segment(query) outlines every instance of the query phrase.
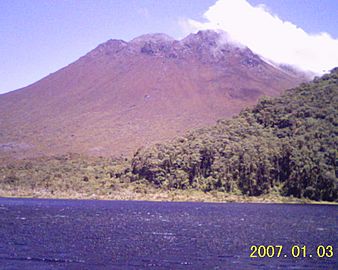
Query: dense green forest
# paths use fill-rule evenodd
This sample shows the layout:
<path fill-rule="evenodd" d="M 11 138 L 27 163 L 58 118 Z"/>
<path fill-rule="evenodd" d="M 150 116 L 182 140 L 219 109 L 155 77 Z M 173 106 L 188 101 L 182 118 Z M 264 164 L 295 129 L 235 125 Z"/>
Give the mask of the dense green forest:
<path fill-rule="evenodd" d="M 215 189 L 220 191 L 241 193 L 251 196 L 257 196 L 276 190 L 283 196 L 303 197 L 315 200 L 336 201 L 338 192 L 337 169 L 338 83 L 338 67 L 321 78 L 317 78 L 312 82 L 287 91 L 282 97 L 272 99 L 264 98 L 252 109 L 247 109 L 231 120 L 221 120 L 213 127 L 197 130 L 169 144 L 160 144 L 148 149 L 137 152 L 131 162 L 131 179 L 146 179 L 157 186 L 170 189 L 199 189 L 207 192 Z"/>
<path fill-rule="evenodd" d="M 152 147 L 138 150 L 131 159 L 99 158 L 90 158 L 77 155 L 69 155 L 18 161 L 0 166 L 0 191 L 4 194 L 24 194 L 20 190 L 31 190 L 31 194 L 40 190 L 52 194 L 77 192 L 84 194 L 99 194 L 107 196 L 113 192 L 120 192 L 127 190 L 146 193 L 152 190 L 170 191 L 177 190 L 184 190 L 188 192 L 219 193 L 252 196 L 271 194 L 328 201 L 338 201 L 337 141 L 338 113 L 338 67 L 322 77 L 291 90 L 287 90 L 283 96 L 276 98 L 263 98 L 254 108 L 244 110 L 237 116 L 230 120 L 219 120 L 215 126 L 193 131 L 166 144 L 157 144 Z"/>

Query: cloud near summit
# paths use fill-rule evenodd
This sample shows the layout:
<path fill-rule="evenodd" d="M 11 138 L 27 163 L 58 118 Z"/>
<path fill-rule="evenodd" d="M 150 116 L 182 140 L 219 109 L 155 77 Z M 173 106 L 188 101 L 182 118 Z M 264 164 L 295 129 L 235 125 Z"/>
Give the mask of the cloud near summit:
<path fill-rule="evenodd" d="M 214 5 L 210 6 L 203 15 L 205 22 L 188 19 L 181 21 L 181 25 L 189 32 L 206 29 L 220 29 L 226 31 L 233 40 L 245 45 L 258 54 L 277 63 L 284 64 L 288 64 L 320 74 L 333 68 L 338 65 L 338 39 L 334 39 L 328 33 L 310 34 L 291 22 L 285 21 L 273 14 L 264 5 L 253 6 L 245 0 L 218 0 Z"/>

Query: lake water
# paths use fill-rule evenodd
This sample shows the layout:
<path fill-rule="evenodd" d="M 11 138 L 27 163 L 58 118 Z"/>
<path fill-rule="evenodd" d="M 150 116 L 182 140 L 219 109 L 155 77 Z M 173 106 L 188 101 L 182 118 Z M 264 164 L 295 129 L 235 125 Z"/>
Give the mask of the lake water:
<path fill-rule="evenodd" d="M 323 205 L 239 204 L 145 202 L 131 201 L 94 201 L 19 199 L 4 199 L 0 200 L 0 269 L 154 269 L 338 269 L 338 237 L 337 206 Z M 280 257 L 250 258 L 250 249 L 251 245 L 282 245 L 283 249 Z M 333 245 L 334 256 L 330 258 L 319 258 L 316 252 L 318 245 Z M 292 258 L 291 250 L 294 245 L 301 247 L 306 246 L 306 257 Z"/>

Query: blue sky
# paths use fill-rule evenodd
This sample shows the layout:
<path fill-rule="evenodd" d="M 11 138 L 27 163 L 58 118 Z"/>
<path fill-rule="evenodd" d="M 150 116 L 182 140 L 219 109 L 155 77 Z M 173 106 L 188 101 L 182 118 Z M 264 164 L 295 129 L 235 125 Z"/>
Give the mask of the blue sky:
<path fill-rule="evenodd" d="M 225 8 L 229 9 L 229 5 L 235 0 L 222 0 L 215 6 L 216 0 L 144 0 L 140 1 L 132 0 L 113 0 L 109 1 L 97 0 L 56 1 L 46 0 L 0 0 L 0 93 L 7 92 L 30 84 L 74 61 L 98 45 L 111 38 L 128 40 L 145 33 L 163 32 L 176 38 L 181 38 L 189 32 L 218 23 L 218 18 L 212 14 L 207 18 L 206 13 L 209 9 Z M 252 7 L 263 4 L 265 11 L 277 16 L 284 21 L 290 22 L 310 34 L 328 33 L 332 42 L 328 45 L 331 50 L 336 49 L 334 41 L 338 39 L 337 18 L 338 0 L 247 0 Z M 246 17 L 242 17 L 243 23 Z"/>

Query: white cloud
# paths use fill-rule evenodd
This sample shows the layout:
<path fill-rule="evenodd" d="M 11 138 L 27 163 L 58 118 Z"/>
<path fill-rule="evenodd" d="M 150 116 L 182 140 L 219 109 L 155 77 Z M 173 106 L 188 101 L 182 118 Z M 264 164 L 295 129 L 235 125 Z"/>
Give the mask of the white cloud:
<path fill-rule="evenodd" d="M 293 65 L 302 69 L 318 73 L 329 70 L 338 65 L 338 39 L 334 39 L 328 33 L 310 34 L 299 27 L 292 23 L 281 19 L 276 15 L 272 14 L 265 5 L 252 6 L 245 0 L 219 0 L 204 13 L 205 22 L 188 19 L 180 23 L 186 31 L 194 32 L 198 30 L 209 29 L 221 29 L 227 32 L 231 38 L 247 46 L 256 53 L 275 62 L 280 63 Z"/>

